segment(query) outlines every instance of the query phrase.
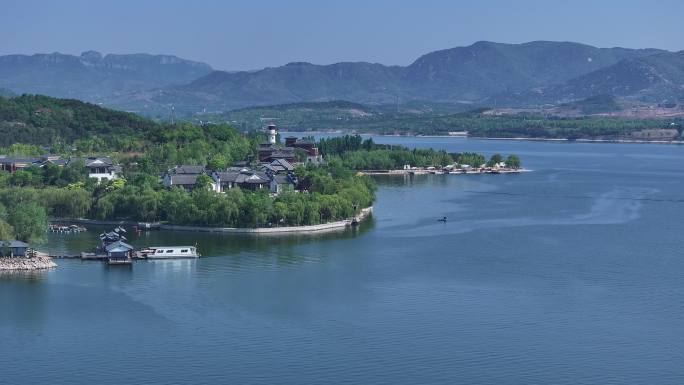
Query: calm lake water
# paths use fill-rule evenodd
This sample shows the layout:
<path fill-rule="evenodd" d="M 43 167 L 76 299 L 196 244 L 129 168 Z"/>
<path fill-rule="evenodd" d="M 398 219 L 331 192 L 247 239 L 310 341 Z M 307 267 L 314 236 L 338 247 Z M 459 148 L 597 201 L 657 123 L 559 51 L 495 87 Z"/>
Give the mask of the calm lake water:
<path fill-rule="evenodd" d="M 683 384 L 684 373 L 684 147 L 665 145 L 597 144 L 470 140 L 454 138 L 382 138 L 376 141 L 459 151 L 517 153 L 533 172 L 517 175 L 395 177 L 380 179 L 374 219 L 354 231 L 314 236 L 245 236 L 155 232 L 128 239 L 135 245 L 198 243 L 204 257 L 196 261 L 138 262 L 131 268 L 105 268 L 102 264 L 60 259 L 58 268 L 44 273 L 0 276 L 0 384 L 455 384 Z M 50 236 L 51 249 L 74 254 L 94 244 L 98 228 L 82 235 Z M 448 223 L 435 221 L 446 214 Z"/>

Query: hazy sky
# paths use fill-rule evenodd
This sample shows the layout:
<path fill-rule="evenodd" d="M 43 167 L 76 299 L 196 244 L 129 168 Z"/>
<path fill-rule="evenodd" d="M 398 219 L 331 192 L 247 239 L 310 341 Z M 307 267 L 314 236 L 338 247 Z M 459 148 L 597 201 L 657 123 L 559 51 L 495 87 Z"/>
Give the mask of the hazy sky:
<path fill-rule="evenodd" d="M 517 43 L 535 40 L 575 41 L 605 47 L 619 46 L 636 48 L 649 47 L 676 50 L 684 50 L 684 0 L 593 0 L 517 0 L 443 1 L 433 0 L 411 1 L 394 0 L 286 1 L 260 1 L 102 0 L 0 0 L 0 54 L 58 52 L 76 54 L 92 49 L 105 53 L 163 53 L 206 62 L 218 69 L 239 70 L 281 65 L 293 61 L 307 61 L 319 64 L 327 64 L 340 61 L 363 61 L 407 65 L 422 54 L 435 50 L 471 44 L 477 40 Z"/>

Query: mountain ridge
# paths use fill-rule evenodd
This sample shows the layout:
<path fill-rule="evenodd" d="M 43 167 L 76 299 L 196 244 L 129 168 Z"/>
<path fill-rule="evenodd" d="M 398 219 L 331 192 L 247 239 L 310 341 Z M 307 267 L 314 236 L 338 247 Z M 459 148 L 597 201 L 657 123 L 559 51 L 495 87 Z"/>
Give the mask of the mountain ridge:
<path fill-rule="evenodd" d="M 171 55 L 133 54 L 111 54 L 103 55 L 96 51 L 85 51 L 80 56 L 58 53 L 23 55 L 18 54 L 0 56 L 0 87 L 10 89 L 17 93 L 44 94 L 50 96 L 82 99 L 93 102 L 102 102 L 114 95 L 134 91 L 186 83 L 214 70 L 207 64 L 184 59 Z"/>
<path fill-rule="evenodd" d="M 507 98 L 494 98 L 498 95 L 517 95 L 538 88 L 548 88 L 614 65 L 624 60 L 671 53 L 667 51 L 655 49 L 599 48 L 584 44 L 569 42 L 536 41 L 520 44 L 510 44 L 481 41 L 465 47 L 457 47 L 431 52 L 421 56 L 407 66 L 386 66 L 378 63 L 358 62 L 344 62 L 322 65 L 305 62 L 292 62 L 279 67 L 268 67 L 261 70 L 233 72 L 215 71 L 186 85 L 167 87 L 143 97 L 147 105 L 173 105 L 193 111 L 206 110 L 224 111 L 251 106 L 304 102 L 318 102 L 334 100 L 345 100 L 366 104 L 388 104 L 418 100 L 455 103 L 486 103 Z M 126 103 L 125 98 L 117 104 L 125 108 L 135 108 L 134 104 Z M 532 103 L 539 98 L 531 98 Z"/>
<path fill-rule="evenodd" d="M 172 108 L 180 113 L 219 112 L 248 107 L 292 103 L 343 100 L 370 105 L 401 104 L 419 101 L 487 106 L 527 107 L 566 103 L 599 95 L 611 95 L 633 103 L 684 102 L 684 63 L 681 53 L 656 49 L 598 48 L 587 44 L 538 40 L 520 44 L 479 41 L 471 45 L 434 51 L 420 56 L 407 66 L 391 66 L 367 62 L 343 62 L 321 65 L 297 60 L 280 66 L 248 71 L 218 71 L 203 63 L 190 61 L 169 55 L 132 54 L 128 55 L 102 54 L 95 51 L 86 51 L 79 56 L 58 54 L 12 55 L 0 57 L 0 86 L 16 93 L 38 93 L 61 97 L 77 98 L 147 115 L 168 116 Z M 11 61 L 28 62 L 13 73 L 6 68 Z"/>
<path fill-rule="evenodd" d="M 492 99 L 496 102 L 510 105 L 539 104 L 560 104 L 601 95 L 611 95 L 633 103 L 651 103 L 684 102 L 684 51 L 676 52 L 662 52 L 647 56 L 626 59 L 612 65 L 570 80 L 560 85 L 556 85 L 509 95 L 500 95 Z"/>

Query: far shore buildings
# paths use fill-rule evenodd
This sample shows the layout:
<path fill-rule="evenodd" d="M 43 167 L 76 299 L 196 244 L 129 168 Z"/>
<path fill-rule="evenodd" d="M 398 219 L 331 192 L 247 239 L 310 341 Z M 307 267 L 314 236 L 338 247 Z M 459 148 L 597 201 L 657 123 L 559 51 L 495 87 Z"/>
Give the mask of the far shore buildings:
<path fill-rule="evenodd" d="M 239 187 L 246 190 L 255 191 L 266 189 L 275 194 L 295 190 L 298 182 L 294 172 L 294 164 L 296 160 L 296 150 L 302 150 L 306 156 L 308 161 L 320 161 L 321 157 L 313 142 L 287 137 L 286 146 L 276 144 L 277 131 L 275 125 L 268 126 L 269 137 L 268 142 L 260 145 L 258 151 L 259 167 L 253 168 L 244 163 L 222 170 L 210 170 L 204 166 L 178 165 L 168 170 L 163 176 L 163 185 L 168 188 L 179 187 L 189 191 L 195 188 L 200 175 L 208 175 L 212 181 L 211 189 L 218 193 L 223 193 L 233 188 Z"/>
<path fill-rule="evenodd" d="M 224 170 L 210 170 L 202 166 L 195 166 L 179 165 L 168 170 L 163 177 L 163 185 L 168 188 L 179 187 L 189 191 L 195 188 L 199 175 L 208 175 L 212 181 L 211 189 L 219 194 L 237 187 L 247 190 L 254 191 L 265 189 L 274 194 L 279 194 L 285 191 L 293 191 L 297 184 L 297 179 L 294 173 L 294 166 L 285 159 L 277 159 L 270 162 L 261 164 L 258 168 L 254 169 L 246 166 L 242 167 L 230 167 Z"/>

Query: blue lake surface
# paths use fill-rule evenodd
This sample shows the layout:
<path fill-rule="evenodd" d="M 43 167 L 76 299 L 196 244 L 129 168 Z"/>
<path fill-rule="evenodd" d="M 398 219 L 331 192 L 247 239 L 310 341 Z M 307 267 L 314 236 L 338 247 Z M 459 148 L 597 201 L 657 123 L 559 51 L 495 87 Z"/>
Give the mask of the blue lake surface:
<path fill-rule="evenodd" d="M 517 175 L 463 175 L 378 178 L 379 188 L 374 218 L 356 230 L 313 236 L 247 236 L 154 232 L 129 239 L 135 245 L 198 243 L 204 257 L 196 261 L 137 262 L 131 269 L 105 268 L 102 264 L 59 259 L 59 268 L 43 273 L 0 275 L 0 384 L 441 384 L 683 384 L 684 373 L 684 146 L 656 145 L 495 141 L 454 138 L 376 137 L 377 142 L 487 153 L 518 154 L 533 172 Z M 51 250 L 75 254 L 95 243 L 96 231 L 78 235 L 49 237 Z M 448 223 L 435 221 L 446 214 Z"/>

